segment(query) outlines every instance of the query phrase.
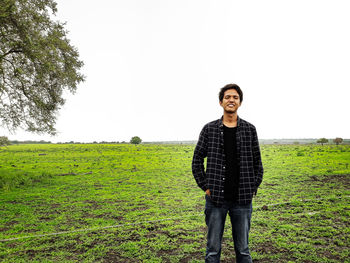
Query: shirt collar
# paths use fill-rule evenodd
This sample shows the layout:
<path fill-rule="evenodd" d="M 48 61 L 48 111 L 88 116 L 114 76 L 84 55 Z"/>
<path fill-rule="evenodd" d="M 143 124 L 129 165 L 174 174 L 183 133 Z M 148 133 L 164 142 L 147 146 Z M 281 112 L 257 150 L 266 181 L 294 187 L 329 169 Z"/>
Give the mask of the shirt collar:
<path fill-rule="evenodd" d="M 218 121 L 219 128 L 223 129 L 223 115 Z M 237 128 L 240 124 L 240 118 L 237 114 Z"/>

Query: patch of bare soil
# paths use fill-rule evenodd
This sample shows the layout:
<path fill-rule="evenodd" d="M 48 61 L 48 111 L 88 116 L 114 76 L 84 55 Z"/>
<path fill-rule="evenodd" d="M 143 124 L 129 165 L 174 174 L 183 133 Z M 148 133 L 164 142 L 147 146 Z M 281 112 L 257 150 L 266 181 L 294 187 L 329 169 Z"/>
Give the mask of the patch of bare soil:
<path fill-rule="evenodd" d="M 306 180 L 306 182 L 310 182 L 310 181 L 314 182 L 318 182 L 322 184 L 334 183 L 342 185 L 346 187 L 346 188 L 350 188 L 350 174 L 336 174 L 332 175 L 312 175 L 309 180 Z"/>

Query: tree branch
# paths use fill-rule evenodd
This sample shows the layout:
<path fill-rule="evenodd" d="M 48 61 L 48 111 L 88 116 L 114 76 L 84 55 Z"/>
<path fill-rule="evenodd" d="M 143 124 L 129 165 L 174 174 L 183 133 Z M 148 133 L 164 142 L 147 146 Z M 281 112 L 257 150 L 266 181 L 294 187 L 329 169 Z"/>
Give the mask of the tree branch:
<path fill-rule="evenodd" d="M 10 54 L 13 53 L 21 53 L 24 51 L 21 49 L 10 49 L 9 51 L 4 54 L 0 56 L 0 61 L 5 57 Z"/>

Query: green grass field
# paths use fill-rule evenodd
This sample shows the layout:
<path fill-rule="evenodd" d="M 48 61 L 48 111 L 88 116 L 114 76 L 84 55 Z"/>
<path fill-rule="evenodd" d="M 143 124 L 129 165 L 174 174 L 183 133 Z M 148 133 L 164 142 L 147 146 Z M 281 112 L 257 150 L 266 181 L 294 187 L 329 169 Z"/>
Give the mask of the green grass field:
<path fill-rule="evenodd" d="M 0 149 L 0 262 L 202 262 L 205 251 L 206 231 L 204 220 L 204 194 L 196 185 L 191 172 L 191 162 L 194 146 L 190 145 L 63 145 L 16 145 Z M 282 145 L 262 145 L 262 155 L 265 173 L 263 182 L 253 203 L 254 208 L 250 238 L 251 249 L 254 262 L 350 262 L 350 205 L 350 146 Z M 234 251 L 228 219 L 223 242 L 222 262 L 234 262 Z"/>

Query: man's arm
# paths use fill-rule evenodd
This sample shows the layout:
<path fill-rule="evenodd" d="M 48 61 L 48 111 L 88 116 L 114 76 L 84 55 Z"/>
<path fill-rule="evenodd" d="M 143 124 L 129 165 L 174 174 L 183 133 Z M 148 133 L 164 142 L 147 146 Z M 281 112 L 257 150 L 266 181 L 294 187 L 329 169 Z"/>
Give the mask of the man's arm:
<path fill-rule="evenodd" d="M 207 128 L 205 125 L 200 134 L 199 139 L 195 148 L 192 163 L 192 172 L 198 186 L 204 191 L 208 190 L 207 184 L 206 181 L 206 177 L 204 167 L 204 160 L 207 156 L 207 145 L 208 141 L 207 132 Z"/>
<path fill-rule="evenodd" d="M 255 128 L 254 126 L 252 133 L 253 160 L 254 162 L 254 172 L 255 178 L 256 192 L 257 190 L 257 189 L 261 183 L 263 178 L 263 167 L 261 159 L 261 155 L 258 138 L 257 133 Z"/>

